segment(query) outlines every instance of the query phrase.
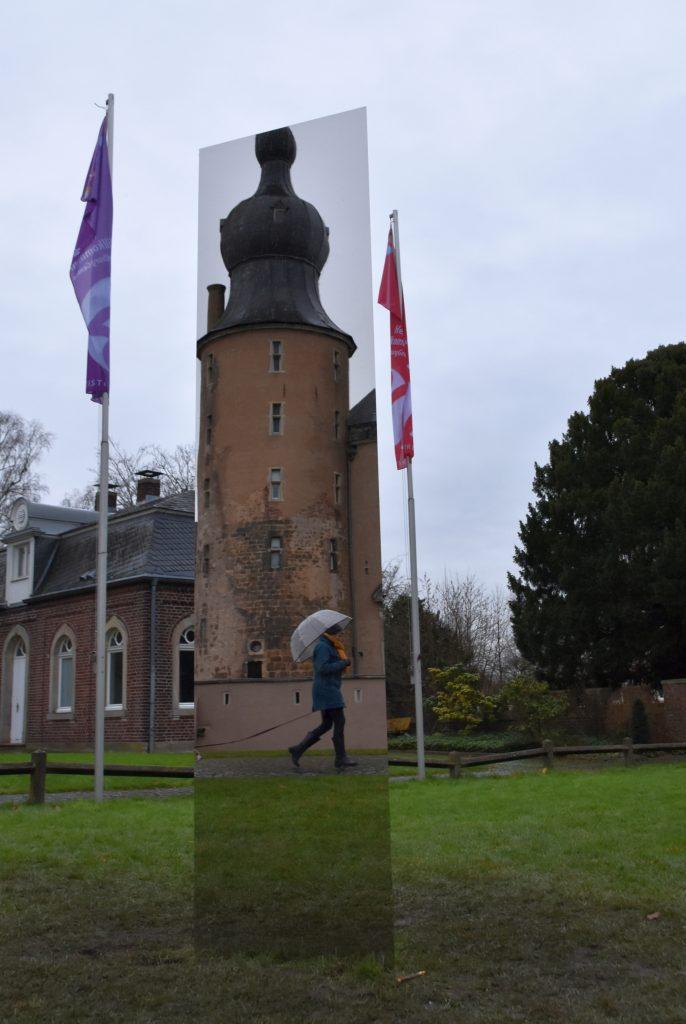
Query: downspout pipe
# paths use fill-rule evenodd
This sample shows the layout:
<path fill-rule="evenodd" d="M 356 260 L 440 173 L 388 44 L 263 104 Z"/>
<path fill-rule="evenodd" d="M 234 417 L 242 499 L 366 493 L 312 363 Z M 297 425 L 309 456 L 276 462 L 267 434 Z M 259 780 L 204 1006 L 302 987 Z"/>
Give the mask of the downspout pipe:
<path fill-rule="evenodd" d="M 155 749 L 156 690 L 156 658 L 157 636 L 157 589 L 158 579 L 154 576 L 151 580 L 150 613 L 150 639 L 149 662 L 150 669 L 149 682 L 149 712 L 148 743 L 147 747 L 148 753 L 153 753 Z"/>

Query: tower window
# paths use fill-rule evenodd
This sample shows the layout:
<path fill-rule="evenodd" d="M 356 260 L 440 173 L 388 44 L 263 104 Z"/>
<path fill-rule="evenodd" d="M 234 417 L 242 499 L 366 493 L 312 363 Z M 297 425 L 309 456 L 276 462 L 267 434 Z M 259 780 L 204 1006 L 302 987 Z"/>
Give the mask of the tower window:
<path fill-rule="evenodd" d="M 301 704 L 301 691 L 297 690 L 295 690 L 293 696 L 293 703 L 297 705 Z"/>
<path fill-rule="evenodd" d="M 272 340 L 270 344 L 270 372 L 283 372 L 283 346 L 281 341 L 277 340 Z"/>
<path fill-rule="evenodd" d="M 282 537 L 270 537 L 270 569 L 282 569 Z"/>
<path fill-rule="evenodd" d="M 342 486 L 341 477 L 341 473 L 334 473 L 334 500 L 335 504 L 340 504 L 341 500 Z"/>
<path fill-rule="evenodd" d="M 340 437 L 340 414 L 339 410 L 334 410 L 334 436 L 337 441 Z"/>
<path fill-rule="evenodd" d="M 283 485 L 281 468 L 271 468 L 270 473 L 270 494 L 271 500 L 282 500 L 283 495 L 282 490 Z"/>
<path fill-rule="evenodd" d="M 329 557 L 330 571 L 337 572 L 339 563 L 338 560 L 338 547 L 336 538 L 331 538 L 329 542 Z"/>
<path fill-rule="evenodd" d="M 202 563 L 201 570 L 203 575 L 205 576 L 209 575 L 210 563 L 210 545 L 206 544 L 203 545 L 202 558 Z"/>
<path fill-rule="evenodd" d="M 208 384 L 212 384 L 214 381 L 214 354 L 208 354 L 206 363 L 207 381 Z"/>
<path fill-rule="evenodd" d="M 262 679 L 262 662 L 257 660 L 249 660 L 247 663 L 247 678 L 258 679 Z"/>
<path fill-rule="evenodd" d="M 223 695 L 223 700 L 224 706 L 229 706 L 230 702 L 230 692 L 224 692 Z"/>
<path fill-rule="evenodd" d="M 283 432 L 283 403 L 279 402 L 273 402 L 270 406 L 270 434 L 275 435 L 281 435 Z"/>
<path fill-rule="evenodd" d="M 361 703 L 362 701 L 362 690 L 360 689 L 355 689 L 354 692 L 354 702 L 357 703 Z"/>
<path fill-rule="evenodd" d="M 206 443 L 206 446 L 210 446 L 212 439 L 212 415 L 207 415 L 206 420 L 206 435 L 205 439 Z"/>
<path fill-rule="evenodd" d="M 205 478 L 203 487 L 204 501 L 204 506 L 207 510 L 210 506 L 210 478 Z"/>
<path fill-rule="evenodd" d="M 333 377 L 334 381 L 338 382 L 340 375 L 340 355 L 338 350 L 334 350 L 333 355 Z"/>

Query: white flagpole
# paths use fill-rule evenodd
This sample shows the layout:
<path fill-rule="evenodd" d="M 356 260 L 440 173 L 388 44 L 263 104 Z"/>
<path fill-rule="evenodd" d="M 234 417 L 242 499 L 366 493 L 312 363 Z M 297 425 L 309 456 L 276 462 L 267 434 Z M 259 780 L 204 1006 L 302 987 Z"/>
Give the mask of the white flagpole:
<path fill-rule="evenodd" d="M 94 761 L 94 799 L 102 802 L 104 794 L 104 763 L 106 680 L 106 644 L 107 586 L 108 513 L 109 453 L 109 395 L 106 391 L 101 397 L 100 464 L 96 576 L 96 683 Z M 109 94 L 107 100 L 107 146 L 111 179 L 113 163 L 114 94 Z"/>
<path fill-rule="evenodd" d="M 412 470 L 412 460 L 410 458 L 407 467 L 408 505 L 408 518 L 410 557 L 411 602 L 410 606 L 411 620 L 411 676 L 415 697 L 415 711 L 417 754 L 417 778 L 421 780 L 425 779 L 425 752 L 421 655 L 419 617 L 418 578 L 416 539 L 415 506 Z M 391 216 L 397 277 L 404 311 L 400 258 L 398 212 L 394 210 Z"/>

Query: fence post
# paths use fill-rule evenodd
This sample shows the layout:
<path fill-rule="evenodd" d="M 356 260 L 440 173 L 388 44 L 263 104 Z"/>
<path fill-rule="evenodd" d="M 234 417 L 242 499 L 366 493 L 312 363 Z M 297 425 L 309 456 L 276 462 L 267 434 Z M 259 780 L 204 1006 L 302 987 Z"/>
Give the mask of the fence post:
<path fill-rule="evenodd" d="M 47 756 L 45 751 L 38 750 L 33 752 L 31 756 L 32 768 L 30 776 L 30 785 L 29 790 L 28 803 L 33 804 L 43 804 L 45 800 L 46 776 L 46 770 Z"/>
<path fill-rule="evenodd" d="M 460 752 L 449 752 L 448 758 L 449 768 L 449 776 L 454 779 L 460 777 L 462 771 L 461 756 Z"/>
<path fill-rule="evenodd" d="M 625 767 L 629 767 L 635 763 L 634 746 L 632 737 L 625 737 L 623 742 L 624 748 L 624 761 Z"/>
<path fill-rule="evenodd" d="M 545 739 L 542 744 L 545 752 L 546 764 L 547 768 L 553 769 L 554 765 L 554 747 L 553 742 L 549 739 Z"/>

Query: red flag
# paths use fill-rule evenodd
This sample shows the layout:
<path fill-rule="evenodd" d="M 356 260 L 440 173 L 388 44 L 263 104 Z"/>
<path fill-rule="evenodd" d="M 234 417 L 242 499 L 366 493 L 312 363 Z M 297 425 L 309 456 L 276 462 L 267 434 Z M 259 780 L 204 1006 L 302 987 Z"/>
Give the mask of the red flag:
<path fill-rule="evenodd" d="M 387 253 L 377 302 L 390 311 L 392 408 L 396 461 L 398 469 L 405 469 L 414 455 L 409 358 L 403 295 L 398 278 L 392 229 L 389 231 Z"/>

